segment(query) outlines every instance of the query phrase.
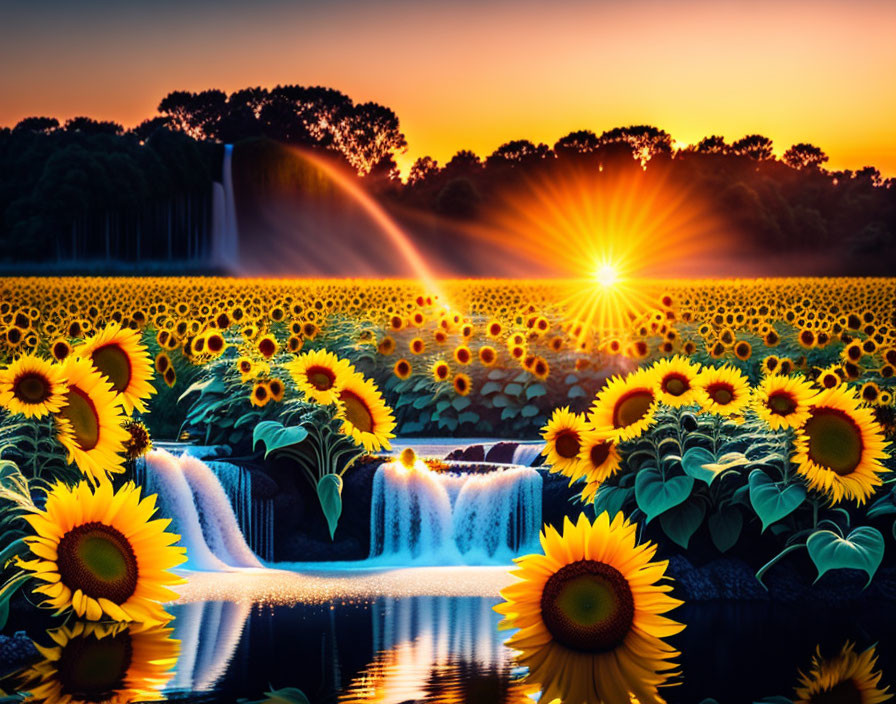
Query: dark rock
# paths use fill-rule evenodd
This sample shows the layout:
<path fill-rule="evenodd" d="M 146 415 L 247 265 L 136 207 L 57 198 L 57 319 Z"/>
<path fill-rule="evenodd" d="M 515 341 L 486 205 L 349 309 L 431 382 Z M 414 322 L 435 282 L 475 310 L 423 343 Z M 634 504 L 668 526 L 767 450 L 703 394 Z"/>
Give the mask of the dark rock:
<path fill-rule="evenodd" d="M 542 522 L 546 525 L 552 525 L 558 530 L 562 529 L 564 517 L 569 516 L 574 521 L 583 510 L 589 518 L 593 519 L 593 505 L 583 506 L 578 499 L 583 485 L 579 484 L 569 487 L 567 478 L 562 475 L 544 470 L 539 470 L 543 480 L 542 501 Z"/>
<path fill-rule="evenodd" d="M 446 455 L 444 459 L 450 461 L 458 461 L 463 458 L 464 448 L 458 448 L 453 450 Z"/>
<path fill-rule="evenodd" d="M 250 468 L 251 486 L 252 497 L 256 499 L 272 499 L 279 493 L 279 488 L 276 482 L 262 470 L 257 468 Z"/>
<path fill-rule="evenodd" d="M 485 453 L 483 445 L 476 444 L 468 447 L 464 450 L 460 458 L 461 460 L 471 462 L 478 462 L 485 461 Z"/>
<path fill-rule="evenodd" d="M 519 443 L 502 441 L 497 443 L 490 448 L 485 457 L 485 461 L 506 464 L 511 464 L 513 461 L 514 453 Z"/>

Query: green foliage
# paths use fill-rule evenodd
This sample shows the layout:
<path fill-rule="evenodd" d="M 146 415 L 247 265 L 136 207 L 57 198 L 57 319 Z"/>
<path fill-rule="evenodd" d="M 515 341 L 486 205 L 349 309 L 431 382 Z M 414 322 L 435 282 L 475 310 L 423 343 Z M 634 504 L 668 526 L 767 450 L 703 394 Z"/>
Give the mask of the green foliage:
<path fill-rule="evenodd" d="M 749 476 L 749 496 L 751 504 L 762 523 L 763 531 L 771 524 L 785 517 L 797 509 L 806 498 L 807 494 L 805 486 L 799 483 L 786 484 L 782 481 L 776 482 L 761 470 L 757 469 L 751 472 Z"/>
<path fill-rule="evenodd" d="M 685 501 L 689 497 L 694 484 L 694 479 L 689 476 L 671 476 L 667 478 L 657 467 L 647 466 L 639 469 L 635 479 L 635 495 L 638 506 L 645 514 L 648 523 L 654 518 Z"/>
<path fill-rule="evenodd" d="M 275 421 L 262 421 L 256 425 L 253 431 L 253 450 L 257 447 L 258 443 L 262 442 L 265 447 L 265 459 L 273 452 L 300 443 L 308 436 L 308 431 L 301 426 L 286 427 Z"/>
<path fill-rule="evenodd" d="M 333 540 L 335 532 L 342 510 L 342 499 L 341 494 L 343 487 L 343 480 L 340 475 L 331 473 L 323 475 L 319 480 L 316 488 L 320 504 L 327 521 L 331 538 Z"/>
<path fill-rule="evenodd" d="M 882 562 L 885 549 L 883 535 L 873 527 L 863 526 L 855 529 L 844 537 L 834 531 L 820 530 L 813 532 L 805 542 L 810 556 L 818 571 L 818 579 L 831 569 L 851 568 L 864 571 L 868 576 L 868 585 Z"/>

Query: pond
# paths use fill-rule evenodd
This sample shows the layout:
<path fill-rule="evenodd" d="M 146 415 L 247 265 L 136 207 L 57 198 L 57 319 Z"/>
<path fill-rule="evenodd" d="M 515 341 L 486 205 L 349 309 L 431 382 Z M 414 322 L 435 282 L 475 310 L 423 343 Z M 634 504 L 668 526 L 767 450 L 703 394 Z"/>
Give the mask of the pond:
<path fill-rule="evenodd" d="M 298 687 L 314 702 L 378 702 L 398 704 L 448 702 L 496 704 L 531 701 L 521 680 L 526 671 L 515 665 L 512 652 L 503 645 L 509 633 L 498 630 L 499 616 L 491 608 L 499 602 L 495 591 L 510 580 L 505 567 L 318 570 L 300 573 L 271 570 L 238 574 L 197 574 L 182 590 L 184 602 L 169 606 L 175 618 L 173 636 L 182 642 L 176 672 L 164 691 L 173 700 L 214 701 L 261 698 L 269 688 Z M 800 672 L 808 672 L 817 647 L 828 658 L 853 642 L 857 654 L 876 644 L 876 669 L 884 673 L 880 688 L 891 682 L 896 668 L 896 614 L 888 604 L 874 602 L 833 607 L 711 602 L 682 606 L 674 615 L 688 627 L 670 642 L 681 651 L 679 684 L 660 690 L 667 702 L 701 702 L 708 698 L 725 703 L 777 701 L 771 697 L 794 699 Z M 841 701 L 873 701 L 847 698 Z"/>

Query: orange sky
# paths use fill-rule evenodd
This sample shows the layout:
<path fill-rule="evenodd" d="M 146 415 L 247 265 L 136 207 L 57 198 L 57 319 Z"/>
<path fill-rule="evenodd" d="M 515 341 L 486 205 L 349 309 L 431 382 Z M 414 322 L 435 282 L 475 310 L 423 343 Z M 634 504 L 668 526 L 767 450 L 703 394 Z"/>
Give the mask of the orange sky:
<path fill-rule="evenodd" d="M 649 123 L 667 130 L 680 143 L 691 143 L 708 134 L 721 134 L 730 140 L 756 131 L 772 138 L 779 153 L 796 141 L 810 141 L 829 153 L 831 169 L 877 165 L 886 175 L 896 175 L 896 2 L 877 0 L 842 2 L 618 1 L 584 2 L 466 2 L 333 0 L 323 3 L 260 0 L 255 2 L 164 0 L 152 3 L 58 2 L 4 4 L 0 32 L 0 124 L 12 125 L 26 115 L 48 114 L 63 118 L 81 114 L 133 124 L 154 114 L 160 98 L 172 89 L 237 88 L 281 83 L 320 84 L 339 88 L 357 101 L 376 100 L 396 110 L 408 140 L 408 152 L 399 158 L 404 171 L 416 157 L 429 153 L 443 164 L 457 149 L 470 148 L 484 156 L 506 140 L 524 138 L 551 143 L 571 130 L 586 128 L 598 132 L 619 125 Z"/>

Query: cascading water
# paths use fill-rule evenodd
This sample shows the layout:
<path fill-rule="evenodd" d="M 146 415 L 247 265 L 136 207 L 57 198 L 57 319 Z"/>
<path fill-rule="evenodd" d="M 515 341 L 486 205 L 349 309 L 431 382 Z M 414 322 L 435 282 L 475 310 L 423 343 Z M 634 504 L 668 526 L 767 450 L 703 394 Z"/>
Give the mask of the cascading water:
<path fill-rule="evenodd" d="M 213 235 L 212 248 L 212 262 L 217 265 L 229 270 L 233 270 L 237 267 L 239 259 L 239 237 L 232 174 L 232 166 L 233 144 L 227 144 L 224 148 L 221 183 L 213 183 L 212 230 Z"/>
<path fill-rule="evenodd" d="M 186 569 L 214 571 L 224 571 L 228 569 L 228 565 L 212 552 L 205 539 L 191 488 L 175 457 L 162 449 L 146 454 L 144 476 L 138 478 L 144 488 L 144 494 L 158 494 L 159 513 L 164 517 L 172 519 L 169 530 L 181 536 L 180 544 L 187 549 L 187 561 L 182 567 Z"/>
<path fill-rule="evenodd" d="M 178 458 L 163 450 L 156 450 L 147 455 L 144 462 L 138 464 L 137 481 L 142 484 L 146 494 L 157 493 L 160 515 L 172 519 L 171 530 L 181 535 L 181 543 L 187 550 L 187 562 L 183 567 L 187 569 L 210 571 L 226 571 L 234 568 L 263 567 L 246 540 L 237 520 L 234 505 L 239 506 L 251 525 L 257 512 L 252 510 L 249 480 L 245 477 L 234 479 L 230 490 L 239 489 L 235 505 L 216 474 L 232 479 L 243 470 L 225 463 L 214 463 L 216 471 L 197 459 L 185 454 Z M 272 526 L 265 529 L 265 533 L 272 532 Z M 270 538 L 265 535 L 266 544 L 270 545 Z M 266 521 L 271 517 L 261 512 Z"/>
<path fill-rule="evenodd" d="M 230 502 L 238 524 L 247 544 L 260 559 L 267 561 L 273 561 L 273 501 L 269 499 L 261 499 L 253 498 L 252 493 L 250 472 L 242 467 L 224 461 L 206 461 L 205 463 L 219 481 Z"/>
<path fill-rule="evenodd" d="M 430 471 L 419 459 L 410 469 L 397 461 L 380 465 L 374 478 L 371 514 L 371 558 L 418 562 L 422 564 L 473 564 L 507 562 L 520 553 L 536 545 L 541 525 L 541 501 L 542 479 L 536 470 L 526 467 L 510 467 L 480 474 Z"/>
<path fill-rule="evenodd" d="M 512 460 L 514 464 L 529 467 L 531 467 L 535 461 L 539 456 L 544 448 L 544 443 L 519 443 L 514 451 Z"/>
<path fill-rule="evenodd" d="M 180 467 L 193 493 L 194 501 L 206 541 L 212 552 L 228 565 L 236 567 L 263 567 L 247 544 L 237 522 L 233 508 L 219 480 L 207 465 L 195 458 L 185 455 L 180 460 Z"/>

